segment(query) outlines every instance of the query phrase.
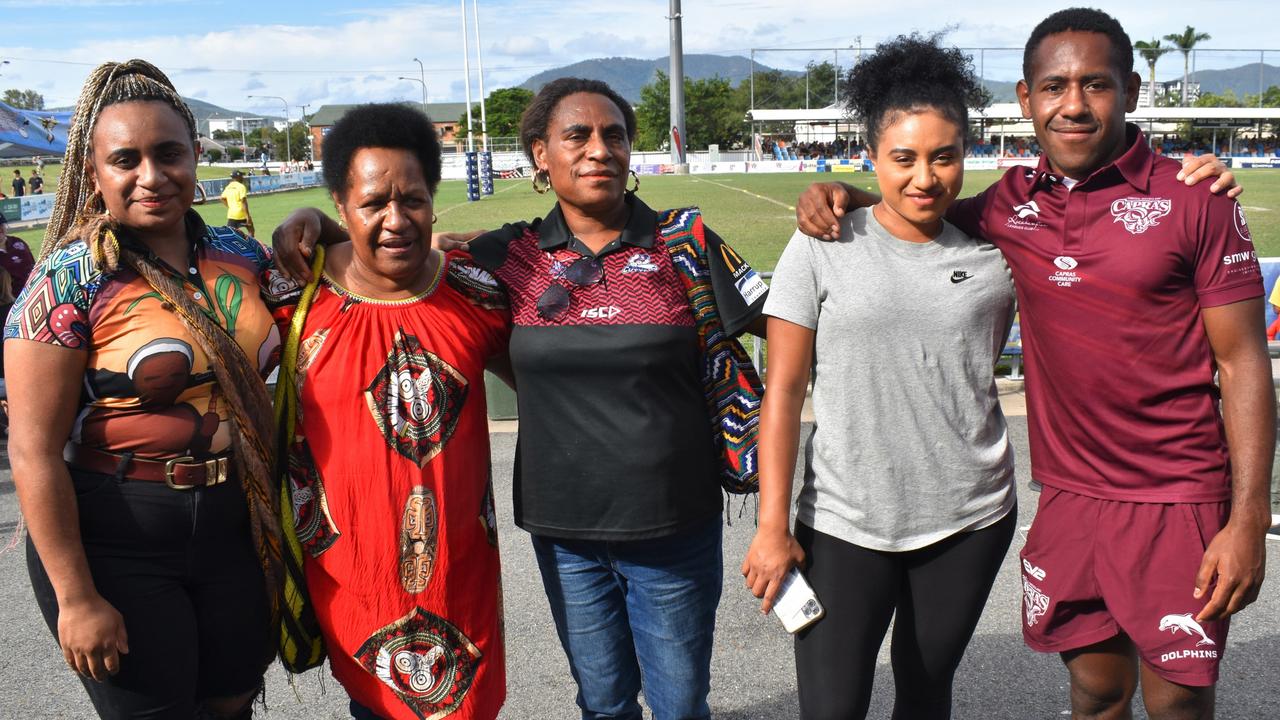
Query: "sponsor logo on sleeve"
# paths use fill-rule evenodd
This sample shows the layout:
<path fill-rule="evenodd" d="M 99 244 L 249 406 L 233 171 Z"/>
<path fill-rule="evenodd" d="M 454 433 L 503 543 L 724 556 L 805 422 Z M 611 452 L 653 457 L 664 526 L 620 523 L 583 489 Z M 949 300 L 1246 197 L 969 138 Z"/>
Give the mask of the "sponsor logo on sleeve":
<path fill-rule="evenodd" d="M 1237 202 L 1234 208 L 1234 222 L 1236 231 L 1243 240 L 1249 243 L 1253 242 L 1251 237 L 1243 207 Z"/>
<path fill-rule="evenodd" d="M 1151 228 L 1159 225 L 1159 219 L 1169 214 L 1172 206 L 1171 200 L 1163 198 L 1151 198 L 1129 197 L 1115 200 L 1110 208 L 1115 222 L 1122 223 L 1127 232 L 1135 235 L 1144 233 Z"/>
<path fill-rule="evenodd" d="M 732 273 L 735 286 L 748 305 L 752 304 L 767 292 L 768 287 L 760 275 L 745 262 L 737 252 L 727 245 L 720 245 L 721 256 Z"/>

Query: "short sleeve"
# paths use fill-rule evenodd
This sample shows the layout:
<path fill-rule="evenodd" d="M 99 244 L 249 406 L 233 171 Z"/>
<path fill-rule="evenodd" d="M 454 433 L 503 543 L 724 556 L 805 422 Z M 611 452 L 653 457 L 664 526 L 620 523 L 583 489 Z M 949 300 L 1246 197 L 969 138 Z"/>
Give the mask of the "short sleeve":
<path fill-rule="evenodd" d="M 480 326 L 484 343 L 486 357 L 505 352 L 509 343 L 512 321 L 506 290 L 494 275 L 474 261 L 470 253 L 462 250 L 455 250 L 448 253 L 448 268 L 445 278 L 446 283 L 472 305 L 481 316 Z"/>
<path fill-rule="evenodd" d="M 731 247 L 711 229 L 704 227 L 708 262 L 712 288 L 721 322 L 727 334 L 731 336 L 737 335 L 762 314 L 765 301 L 769 291 L 767 285 L 757 272 Z"/>
<path fill-rule="evenodd" d="M 815 261 L 813 249 L 814 239 L 797 230 L 785 248 L 775 268 L 771 282 L 769 296 L 764 308 L 765 314 L 811 329 L 816 329 L 821 301 L 819 270 Z"/>
<path fill-rule="evenodd" d="M 1243 208 L 1236 201 L 1214 195 L 1209 195 L 1199 222 L 1194 253 L 1194 284 L 1201 307 L 1211 307 L 1229 304 L 1264 295 L 1262 274 Z"/>
<path fill-rule="evenodd" d="M 996 185 L 993 185 L 974 196 L 956 201 L 948 208 L 944 218 L 954 225 L 967 235 L 976 238 L 988 238 L 985 220 L 988 208 L 996 193 Z"/>
<path fill-rule="evenodd" d="M 101 281 L 101 276 L 90 268 L 87 246 L 76 244 L 55 252 L 34 268 L 26 285 L 15 301 L 6 321 L 4 332 L 4 339 L 26 339 L 58 346 L 88 351 L 92 337 L 89 320 L 89 312 L 94 290 Z"/>

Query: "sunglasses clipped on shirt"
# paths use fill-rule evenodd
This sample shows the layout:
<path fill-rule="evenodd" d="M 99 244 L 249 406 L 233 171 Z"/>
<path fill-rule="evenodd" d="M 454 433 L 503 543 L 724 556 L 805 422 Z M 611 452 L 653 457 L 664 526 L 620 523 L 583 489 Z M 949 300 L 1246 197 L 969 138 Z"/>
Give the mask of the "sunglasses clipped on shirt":
<path fill-rule="evenodd" d="M 561 278 L 576 287 L 587 287 L 601 282 L 604 277 L 603 265 L 597 257 L 583 256 L 574 261 L 557 274 L 553 270 L 553 282 L 539 297 L 536 304 L 537 315 L 548 322 L 556 322 L 563 318 L 568 311 L 571 301 L 571 288 L 560 282 Z"/>

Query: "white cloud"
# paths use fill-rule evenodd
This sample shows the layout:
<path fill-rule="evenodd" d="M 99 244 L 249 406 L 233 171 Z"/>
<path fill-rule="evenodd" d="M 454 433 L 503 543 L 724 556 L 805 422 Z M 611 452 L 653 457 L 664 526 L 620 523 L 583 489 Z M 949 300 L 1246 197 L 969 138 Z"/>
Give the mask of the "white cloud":
<path fill-rule="evenodd" d="M 113 26 L 94 29 L 91 40 L 51 42 L 36 47 L 0 46 L 0 56 L 8 60 L 0 84 L 43 88 L 50 105 L 71 105 L 87 72 L 103 60 L 145 57 L 167 71 L 184 94 L 205 90 L 210 101 L 232 109 L 252 106 L 245 94 L 258 92 L 286 97 L 290 104 L 310 103 L 313 111 L 322 104 L 421 98 L 421 87 L 396 78 L 419 76 L 415 56 L 423 61 L 431 101 L 462 100 L 462 29 L 456 1 L 374 8 L 354 6 L 306 15 L 307 25 L 219 25 L 190 22 L 188 34 L 139 34 L 154 0 L 21 0 L 21 6 L 47 8 L 48 23 L 76 28 L 78 8 L 112 5 Z M 801 6 L 788 6 L 775 0 L 702 0 L 684 3 L 684 52 L 748 55 L 753 47 L 850 47 L 859 35 L 866 52 L 877 42 L 910 30 L 933 31 L 954 23 L 951 41 L 962 46 L 1020 47 L 1036 22 L 1055 9 L 1080 2 L 1072 0 L 1037 3 L 1009 0 L 940 4 L 934 0 L 898 0 L 893 3 L 855 3 L 844 0 L 810 0 Z M 667 54 L 669 29 L 666 2 L 601 3 L 597 0 L 480 0 L 481 43 L 485 50 L 486 90 L 517 84 L 540 71 L 586 59 L 605 56 L 660 57 Z M 1159 36 L 1190 23 L 1214 36 L 1208 47 L 1275 47 L 1268 22 L 1240 22 L 1241 18 L 1267 19 L 1275 14 L 1264 0 L 1225 0 L 1214 5 L 1223 10 L 1206 16 L 1199 0 L 1165 0 L 1158 8 L 1137 0 L 1116 0 L 1107 6 L 1137 39 Z M 988 77 L 1016 79 L 1020 60 L 1017 50 L 983 54 Z M 821 53 L 767 53 L 767 64 L 795 69 Z M 246 19 L 248 3 L 229 2 L 222 17 Z M 1169 58 L 1161 73 L 1180 70 L 1180 63 Z M 29 36 L 5 32 L 0 44 Z M 16 7 L 20 0 L 0 0 L 0 7 Z M 1280 65 L 1280 50 L 1266 60 Z M 840 50 L 843 63 L 854 51 Z M 1238 62 L 1256 62 L 1256 54 Z M 1214 58 L 1206 54 L 1200 68 Z"/>
<path fill-rule="evenodd" d="M 544 56 L 550 53 L 550 48 L 545 38 L 525 35 L 509 36 L 492 45 L 490 49 L 492 53 L 514 57 Z"/>

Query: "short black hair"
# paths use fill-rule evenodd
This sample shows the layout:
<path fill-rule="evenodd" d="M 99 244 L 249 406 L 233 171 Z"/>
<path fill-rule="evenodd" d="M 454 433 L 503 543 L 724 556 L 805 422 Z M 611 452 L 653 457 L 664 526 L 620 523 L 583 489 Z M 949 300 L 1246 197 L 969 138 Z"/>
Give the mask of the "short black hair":
<path fill-rule="evenodd" d="M 916 112 L 925 109 L 935 110 L 960 128 L 962 136 L 968 136 L 968 107 L 985 107 L 990 97 L 976 77 L 971 59 L 957 48 L 940 47 L 940 35 L 923 36 L 914 32 L 879 44 L 874 52 L 851 69 L 846 78 L 846 109 L 863 121 L 866 129 L 867 146 L 875 149 L 881 131 L 895 114 Z"/>
<path fill-rule="evenodd" d="M 429 117 L 419 109 L 396 103 L 372 103 L 354 107 L 338 120 L 324 138 L 322 148 L 324 181 L 329 190 L 340 197 L 345 196 L 349 182 L 348 174 L 354 154 L 361 148 L 387 148 L 408 150 L 418 158 L 430 191 L 434 196 L 441 178 L 441 146 L 433 123 Z"/>
<path fill-rule="evenodd" d="M 1051 14 L 1034 28 L 1025 46 L 1023 61 L 1023 79 L 1030 84 L 1032 80 L 1032 58 L 1044 39 L 1051 35 L 1067 32 L 1090 32 L 1102 34 L 1108 37 L 1111 47 L 1111 58 L 1114 68 L 1118 70 L 1123 80 L 1133 72 L 1134 62 L 1133 46 L 1130 38 L 1118 21 L 1103 11 L 1091 8 L 1069 8 Z"/>
<path fill-rule="evenodd" d="M 523 149 L 530 162 L 534 163 L 532 144 L 535 140 L 546 140 L 551 117 L 561 99 L 576 93 L 589 93 L 605 96 L 617 106 L 623 116 L 629 141 L 633 143 L 636 137 L 637 127 L 636 115 L 630 103 L 607 84 L 597 80 L 569 77 L 564 77 L 552 81 L 541 88 L 522 115 L 520 126 L 520 141 Z"/>

